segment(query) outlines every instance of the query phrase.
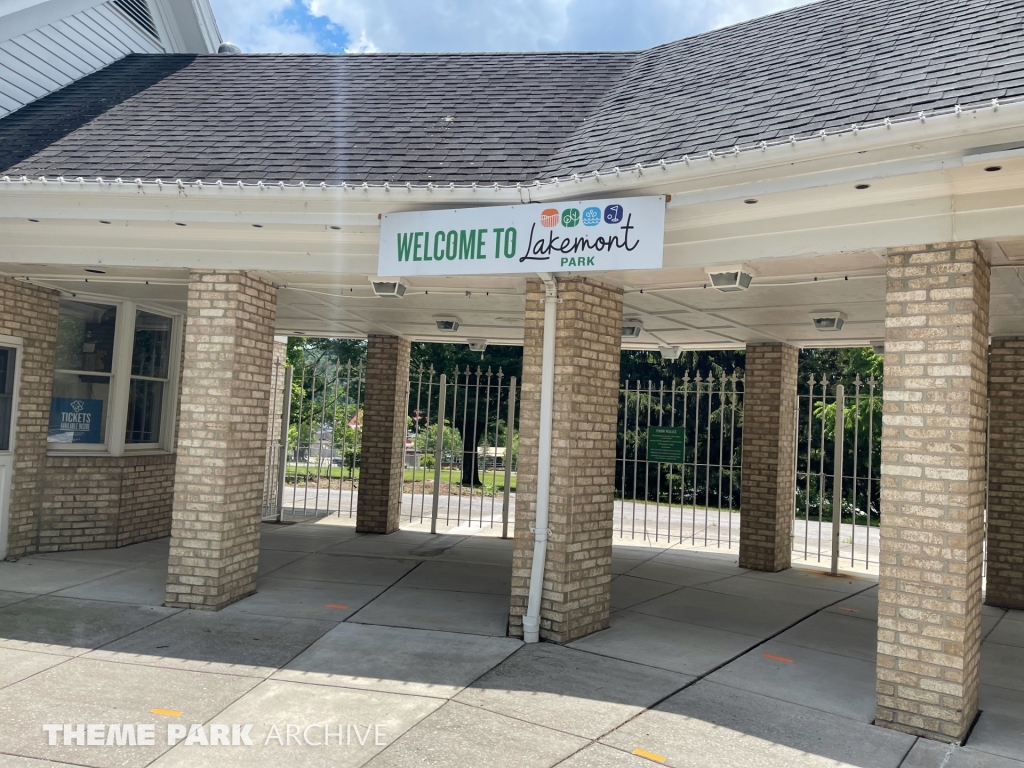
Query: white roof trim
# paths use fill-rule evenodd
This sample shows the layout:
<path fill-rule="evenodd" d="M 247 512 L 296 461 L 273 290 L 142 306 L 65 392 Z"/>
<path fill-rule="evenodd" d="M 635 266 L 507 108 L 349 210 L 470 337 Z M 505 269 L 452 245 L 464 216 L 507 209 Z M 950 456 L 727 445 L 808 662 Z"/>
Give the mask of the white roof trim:
<path fill-rule="evenodd" d="M 7 189 L 35 187 L 51 190 L 119 189 L 177 193 L 182 190 L 249 194 L 276 191 L 290 194 L 336 192 L 366 200 L 382 200 L 437 204 L 454 198 L 480 204 L 506 203 L 564 199 L 602 192 L 616 192 L 692 179 L 719 177 L 725 172 L 792 164 L 795 158 L 803 161 L 833 158 L 930 139 L 963 137 L 975 133 L 968 126 L 970 120 L 986 119 L 985 131 L 1024 124 L 1024 96 L 1005 101 L 996 98 L 984 103 L 953 107 L 834 130 L 735 147 L 643 165 L 573 175 L 569 177 L 502 184 L 498 182 L 446 183 L 350 183 L 332 184 L 263 180 L 253 183 L 194 180 L 133 179 L 37 178 L 3 176 L 0 180 Z"/>

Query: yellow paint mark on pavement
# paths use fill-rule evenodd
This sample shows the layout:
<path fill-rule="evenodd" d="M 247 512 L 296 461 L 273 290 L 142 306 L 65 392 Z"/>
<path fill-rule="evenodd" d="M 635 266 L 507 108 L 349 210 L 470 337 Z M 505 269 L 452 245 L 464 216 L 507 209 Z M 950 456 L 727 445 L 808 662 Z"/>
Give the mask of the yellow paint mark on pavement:
<path fill-rule="evenodd" d="M 633 750 L 632 754 L 660 763 L 666 763 L 666 757 L 660 755 L 646 750 L 637 748 Z"/>
<path fill-rule="evenodd" d="M 182 715 L 182 711 L 167 709 L 158 708 L 154 708 L 150 710 L 153 714 L 169 716 L 174 717 L 178 717 Z"/>

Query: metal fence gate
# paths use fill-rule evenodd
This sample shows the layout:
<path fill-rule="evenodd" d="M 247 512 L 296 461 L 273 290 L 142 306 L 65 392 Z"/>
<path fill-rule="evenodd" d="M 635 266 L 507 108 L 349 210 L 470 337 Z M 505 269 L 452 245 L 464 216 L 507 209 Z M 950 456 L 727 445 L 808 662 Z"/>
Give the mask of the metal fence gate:
<path fill-rule="evenodd" d="M 620 389 L 616 471 L 615 532 L 621 537 L 649 539 L 666 542 L 681 542 L 730 548 L 738 545 L 742 438 L 743 379 L 739 373 L 690 377 L 689 371 L 681 379 L 656 382 L 624 381 Z M 664 461 L 649 452 L 652 433 L 670 436 L 676 461 Z"/>
<path fill-rule="evenodd" d="M 407 525 L 449 528 L 464 526 L 501 527 L 505 535 L 514 519 L 514 494 L 518 448 L 518 391 L 516 378 L 498 372 L 457 368 L 449 375 L 420 367 L 410 371 L 408 420 L 403 463 L 402 521 Z M 335 515 L 355 518 L 362 456 L 363 409 L 368 383 L 362 362 L 340 364 L 321 358 L 305 360 L 297 369 L 285 368 L 274 376 L 274 390 L 285 394 L 272 409 L 264 484 L 263 520 L 284 520 Z"/>
<path fill-rule="evenodd" d="M 276 448 L 278 459 L 273 468 L 268 468 L 268 476 L 276 470 L 280 480 L 272 490 L 276 491 L 274 504 L 264 503 L 264 519 L 320 517 L 332 514 L 354 516 L 362 440 L 362 410 L 366 386 L 365 368 L 362 363 L 339 363 L 320 358 L 305 361 L 295 369 L 287 368 L 281 384 L 288 383 L 283 400 L 283 408 L 288 417 L 287 450 L 281 440 Z"/>
<path fill-rule="evenodd" d="M 624 380 L 620 388 L 615 475 L 614 527 L 618 537 L 736 549 L 740 531 L 744 382 L 740 372 L 697 375 L 663 381 Z M 457 368 L 449 374 L 420 366 L 410 372 L 402 502 L 402 525 L 434 530 L 462 527 L 500 527 L 507 536 L 514 517 L 518 449 L 519 391 L 516 378 L 488 369 Z M 809 377 L 797 398 L 793 560 L 829 564 L 835 548 L 841 567 L 874 570 L 878 563 L 882 385 L 874 379 L 841 384 Z M 284 402 L 271 414 L 263 518 L 268 520 L 339 515 L 355 517 L 362 454 L 363 404 L 368 383 L 362 363 L 339 364 L 321 357 L 275 375 L 275 389 L 286 389 Z M 672 457 L 651 449 L 651 438 L 674 440 Z"/>
<path fill-rule="evenodd" d="M 795 561 L 832 564 L 834 552 L 836 567 L 877 570 L 879 545 L 882 406 L 882 387 L 873 377 L 864 383 L 859 376 L 849 386 L 824 379 L 817 381 L 813 375 L 806 380 L 806 391 L 797 396 L 798 418 L 796 440 L 797 450 L 795 471 L 797 488 L 794 507 L 793 550 Z"/>
<path fill-rule="evenodd" d="M 496 372 L 469 367 L 446 374 L 421 367 L 411 373 L 409 392 L 409 434 L 406 447 L 403 519 L 410 524 L 451 527 L 502 527 L 502 535 L 507 536 L 514 517 L 514 492 L 518 451 L 518 391 L 516 377 L 507 377 L 501 369 Z"/>

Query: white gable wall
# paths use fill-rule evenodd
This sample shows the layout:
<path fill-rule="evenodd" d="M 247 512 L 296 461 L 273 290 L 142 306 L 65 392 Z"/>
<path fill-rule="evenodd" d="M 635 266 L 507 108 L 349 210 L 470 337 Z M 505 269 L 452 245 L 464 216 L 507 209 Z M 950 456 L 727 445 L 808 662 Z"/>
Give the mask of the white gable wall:
<path fill-rule="evenodd" d="M 0 0 L 0 118 L 21 107 L 102 68 L 131 53 L 214 53 L 221 39 L 208 0 L 139 0 L 148 6 L 160 39 L 148 33 L 110 0 Z"/>
<path fill-rule="evenodd" d="M 0 43 L 0 118 L 26 104 L 104 67 L 130 53 L 165 53 L 163 46 L 126 17 L 110 3 L 104 3 Z"/>

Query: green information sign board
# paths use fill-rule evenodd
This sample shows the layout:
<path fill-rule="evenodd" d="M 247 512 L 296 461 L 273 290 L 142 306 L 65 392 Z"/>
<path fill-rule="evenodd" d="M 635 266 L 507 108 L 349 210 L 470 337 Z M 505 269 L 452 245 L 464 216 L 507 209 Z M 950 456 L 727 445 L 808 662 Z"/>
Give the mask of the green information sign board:
<path fill-rule="evenodd" d="M 647 460 L 651 462 L 672 463 L 684 463 L 684 434 L 683 427 L 651 426 L 648 432 L 648 439 Z"/>

